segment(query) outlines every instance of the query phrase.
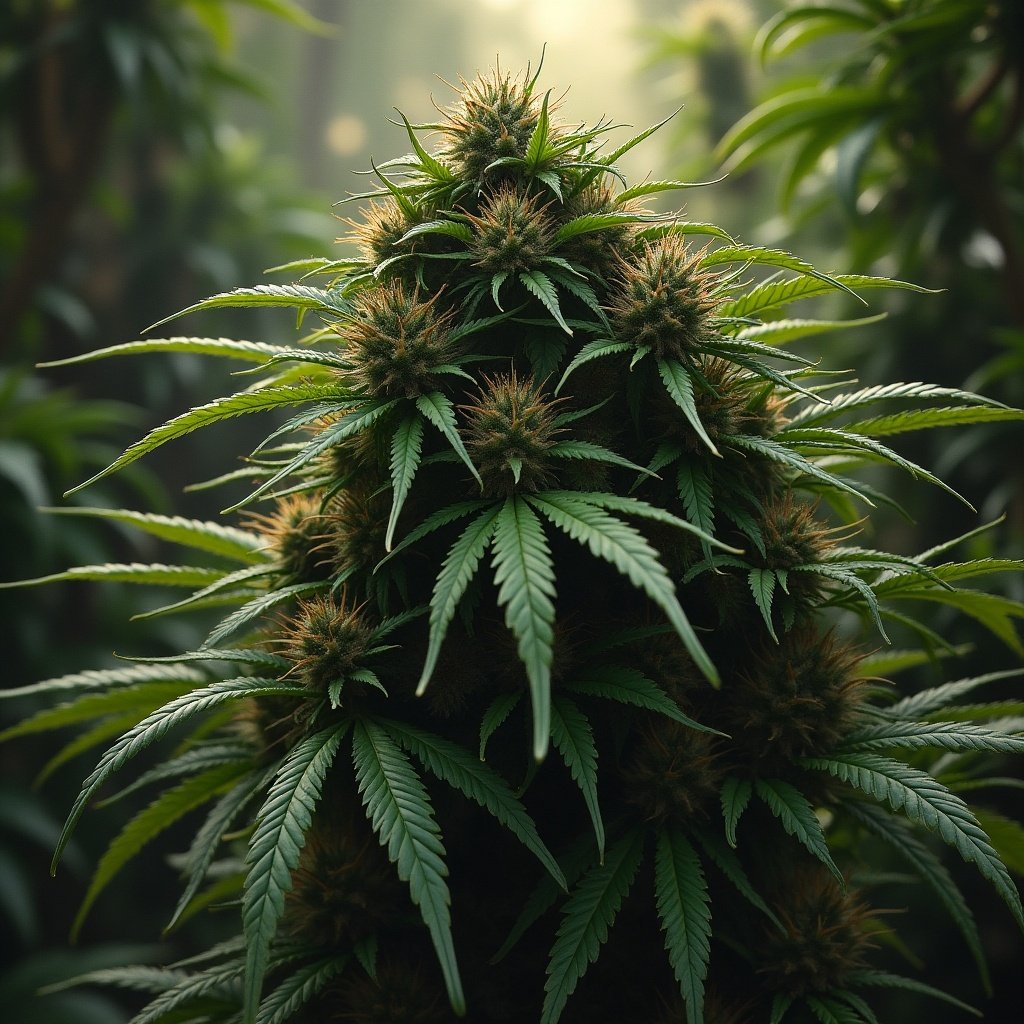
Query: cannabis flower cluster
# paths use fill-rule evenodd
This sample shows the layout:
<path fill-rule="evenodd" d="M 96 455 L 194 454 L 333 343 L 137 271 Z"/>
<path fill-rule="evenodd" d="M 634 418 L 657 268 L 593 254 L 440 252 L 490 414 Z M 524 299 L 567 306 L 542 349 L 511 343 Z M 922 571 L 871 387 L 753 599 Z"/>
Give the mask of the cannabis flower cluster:
<path fill-rule="evenodd" d="M 870 990 L 895 986 L 958 1001 L 874 958 L 890 936 L 868 879 L 877 835 L 936 893 L 981 966 L 979 930 L 930 842 L 935 836 L 973 864 L 1024 926 L 1020 897 L 992 840 L 947 779 L 983 787 L 987 756 L 1021 753 L 1024 741 L 998 710 L 957 713 L 956 703 L 990 678 L 965 679 L 906 697 L 884 680 L 927 659 L 941 640 L 914 609 L 945 603 L 977 616 L 988 595 L 955 587 L 1011 564 L 896 555 L 858 545 L 868 511 L 886 498 L 859 470 L 886 464 L 948 491 L 939 479 L 887 445 L 900 431 L 1021 414 L 967 392 L 912 382 L 863 387 L 798 353 L 796 341 L 844 324 L 781 315 L 795 301 L 913 285 L 877 277 L 825 274 L 784 251 L 738 243 L 717 226 L 650 211 L 650 197 L 691 187 L 676 180 L 626 184 L 616 163 L 654 128 L 613 147 L 610 124 L 566 126 L 534 76 L 493 72 L 463 86 L 436 123 L 405 126 L 411 152 L 374 168 L 379 183 L 352 222 L 360 256 L 290 264 L 297 282 L 237 289 L 191 306 L 287 306 L 305 314 L 306 333 L 294 344 L 170 338 L 127 343 L 88 356 L 183 350 L 252 362 L 258 382 L 153 429 L 100 477 L 195 429 L 255 411 L 290 410 L 290 416 L 228 480 L 248 479 L 252 491 L 231 509 L 253 509 L 236 527 L 128 511 L 73 509 L 120 520 L 196 551 L 197 566 L 82 566 L 65 575 L 186 587 L 167 612 L 228 605 L 199 650 L 28 687 L 64 701 L 7 734 L 116 717 L 122 731 L 87 778 L 60 841 L 55 864 L 89 803 L 141 752 L 172 731 L 179 741 L 156 778 L 166 787 L 145 816 L 116 838 L 79 914 L 79 922 L 123 861 L 188 812 L 205 810 L 182 864 L 184 889 L 172 928 L 209 903 L 237 902 L 237 936 L 186 965 L 144 974 L 153 998 L 135 1022 L 444 1022 L 709 1021 L 875 1022 Z M 127 968 L 102 980 L 141 985 L 142 969 Z M 888 629 L 906 646 L 889 654 Z"/>

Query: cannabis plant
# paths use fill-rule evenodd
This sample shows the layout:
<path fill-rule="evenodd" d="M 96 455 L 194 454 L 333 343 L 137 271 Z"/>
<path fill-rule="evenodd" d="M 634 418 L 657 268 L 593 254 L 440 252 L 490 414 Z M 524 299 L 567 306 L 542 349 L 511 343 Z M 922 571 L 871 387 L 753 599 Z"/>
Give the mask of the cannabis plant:
<path fill-rule="evenodd" d="M 275 343 L 177 336 L 124 343 L 68 362 L 147 352 L 192 352 L 250 362 L 248 386 L 156 427 L 82 488 L 188 433 L 246 413 L 292 410 L 253 453 L 212 484 L 248 483 L 231 526 L 126 510 L 75 507 L 67 511 L 130 525 L 196 552 L 186 564 L 78 566 L 48 579 L 105 579 L 181 587 L 185 596 L 148 614 L 225 609 L 199 649 L 21 687 L 53 696 L 54 706 L 6 732 L 9 738 L 76 724 L 87 726 L 57 757 L 106 746 L 69 813 L 53 866 L 91 803 L 148 787 L 158 792 L 109 845 L 78 913 L 76 930 L 121 866 L 184 815 L 203 810 L 188 849 L 175 859 L 184 886 L 167 928 L 212 909 L 234 936 L 179 964 L 101 972 L 79 980 L 115 983 L 153 996 L 133 1022 L 510 1021 L 875 1022 L 871 990 L 895 987 L 964 1005 L 882 955 L 901 946 L 876 887 L 892 874 L 889 849 L 949 916 L 985 978 L 980 929 L 939 853 L 947 846 L 978 870 L 1022 927 L 1024 910 L 995 840 L 1014 831 L 994 813 L 973 811 L 961 796 L 1008 783 L 1001 758 L 1024 751 L 1020 701 L 972 702 L 1012 669 L 905 694 L 888 680 L 903 669 L 956 652 L 926 615 L 936 605 L 974 617 L 1017 654 L 1020 605 L 969 586 L 976 578 L 1021 567 L 1008 559 L 956 560 L 953 542 L 914 556 L 864 546 L 870 509 L 889 502 L 876 470 L 893 466 L 958 501 L 944 482 L 888 445 L 901 432 L 1023 415 L 966 391 L 915 382 L 862 386 L 790 345 L 853 323 L 781 315 L 796 300 L 880 288 L 925 289 L 882 277 L 824 274 L 790 253 L 739 243 L 718 227 L 647 210 L 647 197 L 690 187 L 683 181 L 624 182 L 616 162 L 656 129 L 612 144 L 613 124 L 565 125 L 535 75 L 495 72 L 466 83 L 434 124 L 401 123 L 411 152 L 372 168 L 378 183 L 350 224 L 361 255 L 289 264 L 298 282 L 237 289 L 189 307 L 282 306 L 297 310 L 302 339 Z M 148 766 L 117 793 L 111 786 L 139 763 Z"/>

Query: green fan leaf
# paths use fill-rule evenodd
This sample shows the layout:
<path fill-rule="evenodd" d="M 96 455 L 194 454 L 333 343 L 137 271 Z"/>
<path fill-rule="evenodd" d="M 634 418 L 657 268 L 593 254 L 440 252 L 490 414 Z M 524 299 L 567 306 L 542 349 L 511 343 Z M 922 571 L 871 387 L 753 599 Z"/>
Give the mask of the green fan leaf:
<path fill-rule="evenodd" d="M 623 342 L 608 338 L 597 338 L 585 344 L 568 365 L 555 389 L 555 395 L 559 393 L 570 375 L 583 364 L 597 358 L 633 350 L 635 346 L 630 342 Z"/>
<path fill-rule="evenodd" d="M 561 312 L 557 292 L 550 278 L 540 270 L 522 271 L 518 276 L 520 281 L 529 292 L 539 299 L 559 325 L 567 334 L 573 335 L 572 329 L 566 322 Z"/>
<path fill-rule="evenodd" d="M 655 683 L 634 667 L 612 665 L 592 666 L 564 686 L 575 694 L 609 699 L 664 715 L 681 724 L 699 731 L 719 735 L 725 735 L 716 730 L 703 725 L 683 713 L 677 704 Z"/>
<path fill-rule="evenodd" d="M 322 958 L 294 969 L 278 987 L 263 1000 L 258 1009 L 254 1024 L 288 1024 L 299 1010 L 321 991 L 339 974 L 343 971 L 348 961 L 347 956 L 331 956 Z"/>
<path fill-rule="evenodd" d="M 434 670 L 447 629 L 470 582 L 475 574 L 495 530 L 500 508 L 490 508 L 467 526 L 452 546 L 437 577 L 430 603 L 430 626 L 427 654 L 417 689 L 418 696 L 424 692 Z"/>
<path fill-rule="evenodd" d="M 657 554 L 638 531 L 588 502 L 589 496 L 575 496 L 570 492 L 548 491 L 529 496 L 530 503 L 573 539 L 589 548 L 594 555 L 608 561 L 661 608 L 683 641 L 692 657 L 708 680 L 717 686 L 718 674 L 678 602 L 674 586 Z"/>
<path fill-rule="evenodd" d="M 930 688 L 904 698 L 884 710 L 887 715 L 900 718 L 916 720 L 942 709 L 984 685 L 1004 679 L 1016 678 L 1024 674 L 1024 668 L 1019 668 L 989 673 L 946 683 L 934 688 Z"/>
<path fill-rule="evenodd" d="M 483 762 L 486 758 L 486 748 L 490 738 L 505 721 L 522 699 L 522 694 L 517 692 L 500 695 L 494 699 L 482 718 L 480 728 L 478 757 Z"/>
<path fill-rule="evenodd" d="M 138 659 L 125 656 L 125 660 L 153 662 L 152 667 L 161 667 L 184 662 L 200 662 L 215 661 L 238 662 L 258 667 L 285 670 L 291 667 L 292 662 L 281 656 L 255 647 L 253 648 L 226 649 L 211 648 L 185 652 L 180 654 L 154 658 Z"/>
<path fill-rule="evenodd" d="M 134 462 L 169 441 L 183 436 L 195 430 L 232 417 L 280 408 L 285 406 L 319 401 L 338 397 L 338 384 L 322 384 L 306 383 L 287 386 L 268 387 L 252 391 L 246 391 L 218 399 L 180 415 L 156 428 L 131 446 L 111 464 L 79 485 L 66 492 L 65 496 L 75 493 Z"/>
<path fill-rule="evenodd" d="M 795 1000 L 794 996 L 777 993 L 773 999 L 769 1024 L 781 1024 L 786 1014 Z"/>
<path fill-rule="evenodd" d="M 660 375 L 671 398 L 682 411 L 687 421 L 701 440 L 715 456 L 721 455 L 700 420 L 697 410 L 692 381 L 688 372 L 678 360 L 658 359 L 657 364 Z"/>
<path fill-rule="evenodd" d="M 477 482 L 481 483 L 480 477 L 465 448 L 457 429 L 454 410 L 451 401 L 439 392 L 434 392 L 429 394 L 419 396 L 416 400 L 416 407 L 447 439 L 455 452 L 470 471 Z"/>
<path fill-rule="evenodd" d="M 268 557 L 261 549 L 265 542 L 260 536 L 243 530 L 211 522 L 124 510 L 77 507 L 48 508 L 40 510 L 51 514 L 99 518 L 130 525 L 148 534 L 182 545 L 246 563 L 265 561 Z"/>
<path fill-rule="evenodd" d="M 128 685 L 111 688 L 104 686 L 100 692 L 88 690 L 70 701 L 40 711 L 0 732 L 0 742 L 27 735 L 31 735 L 120 714 L 135 715 L 136 722 L 166 702 L 193 690 L 197 684 L 207 683 L 208 677 L 197 673 L 195 677 L 183 677 L 178 673 L 171 672 L 163 675 L 131 677 Z"/>
<path fill-rule="evenodd" d="M 897 988 L 929 996 L 947 1003 L 975 1017 L 981 1018 L 983 1014 L 973 1007 L 938 989 L 914 979 L 907 978 L 876 970 L 861 969 L 849 973 L 848 980 L 851 984 L 872 987 Z"/>
<path fill-rule="evenodd" d="M 331 314 L 345 313 L 349 306 L 340 291 L 331 291 L 304 285 L 282 285 L 274 284 L 240 288 L 211 296 L 153 324 L 146 330 L 151 330 L 177 318 L 200 310 L 229 307 L 290 307 L 302 310 L 314 310 Z"/>
<path fill-rule="evenodd" d="M 876 755 L 859 753 L 838 755 L 828 758 L 805 758 L 800 761 L 808 768 L 823 771 L 889 805 L 893 810 L 902 812 L 912 821 L 938 833 L 942 840 L 956 849 L 964 859 L 974 863 L 985 878 L 990 881 L 1007 904 L 1021 928 L 1024 929 L 1024 913 L 1019 895 L 1005 867 L 974 815 L 962 800 L 927 773 L 894 760 Z"/>
<path fill-rule="evenodd" d="M 541 1024 L 556 1024 L 566 1004 L 589 965 L 595 962 L 622 903 L 629 891 L 643 856 L 643 833 L 638 830 L 624 836 L 609 850 L 604 863 L 591 869 L 572 892 L 564 907 L 564 914 L 550 956 Z"/>
<path fill-rule="evenodd" d="M 881 807 L 864 802 L 846 804 L 843 810 L 891 845 L 895 851 L 911 865 L 944 907 L 963 936 L 975 962 L 986 992 L 991 992 L 989 972 L 979 932 L 968 904 L 949 872 L 932 850 L 916 835 L 910 823 L 901 818 L 895 818 Z"/>
<path fill-rule="evenodd" d="M 419 908 L 437 954 L 453 1011 L 459 1016 L 464 1015 L 466 1007 L 451 933 L 450 896 L 445 879 L 447 871 L 443 858 L 445 852 L 427 793 L 404 753 L 378 724 L 365 720 L 356 722 L 353 737 L 353 757 L 360 794 L 372 825 L 401 879 L 409 884 L 412 901 Z"/>
<path fill-rule="evenodd" d="M 687 1024 L 703 1024 L 704 987 L 710 954 L 711 921 L 708 890 L 700 860 L 693 848 L 678 829 L 671 828 L 659 832 L 655 852 L 655 888 L 657 909 L 662 928 L 666 936 L 666 950 L 686 1005 Z"/>
<path fill-rule="evenodd" d="M 583 440 L 576 439 L 557 442 L 549 447 L 545 453 L 549 457 L 596 461 L 633 470 L 644 475 L 652 475 L 649 470 L 637 465 L 603 446 Z"/>
<path fill-rule="evenodd" d="M 595 962 L 618 912 L 632 885 L 643 856 L 643 835 L 638 828 L 612 846 L 604 862 L 591 869 L 565 902 L 564 915 L 551 951 L 541 1024 L 556 1024 L 569 998 L 590 966 Z"/>
<path fill-rule="evenodd" d="M 755 567 L 748 572 L 748 583 L 756 603 L 771 636 L 778 643 L 778 638 L 772 620 L 772 606 L 777 578 L 776 572 L 771 569 L 764 569 Z"/>
<path fill-rule="evenodd" d="M 879 750 L 899 749 L 936 748 L 954 751 L 995 751 L 1009 753 L 1024 753 L 1024 737 L 1014 735 L 959 721 L 932 723 L 898 721 L 864 727 L 845 737 L 843 742 L 844 752 L 856 753 Z"/>
<path fill-rule="evenodd" d="M 806 849 L 829 869 L 841 886 L 845 888 L 845 879 L 831 857 L 821 825 L 810 803 L 793 785 L 778 779 L 768 780 L 756 779 L 754 785 L 755 791 L 779 820 L 788 834 L 795 837 Z"/>
<path fill-rule="evenodd" d="M 278 354 L 283 349 L 271 344 L 222 338 L 217 339 L 197 337 L 172 337 L 165 339 L 149 339 L 115 345 L 66 358 L 37 364 L 42 368 L 58 367 L 79 364 L 119 355 L 145 354 L 159 352 L 181 352 L 220 356 L 259 364 Z"/>
<path fill-rule="evenodd" d="M 885 319 L 885 313 L 867 317 L 844 320 L 824 320 L 800 318 L 790 318 L 771 321 L 743 328 L 734 336 L 738 339 L 765 342 L 771 345 L 781 345 L 798 339 L 849 328 L 871 325 Z"/>
<path fill-rule="evenodd" d="M 161 994 L 132 1019 L 128 1024 L 153 1024 L 175 1018 L 171 1016 L 175 1011 L 201 999 L 213 997 L 232 1004 L 236 1001 L 238 984 L 245 971 L 244 964 L 234 960 L 222 964 L 218 964 L 186 978 Z"/>
<path fill-rule="evenodd" d="M 783 927 L 777 916 L 754 889 L 736 853 L 726 845 L 718 834 L 707 828 L 697 830 L 696 836 L 707 855 L 715 864 L 743 897 L 766 916 L 781 931 Z"/>
<path fill-rule="evenodd" d="M 193 607 L 204 607 L 208 604 L 241 603 L 254 597 L 253 586 L 258 586 L 274 573 L 274 567 L 265 562 L 240 569 L 222 576 L 209 585 L 194 592 L 186 598 L 139 613 L 132 619 L 145 619 L 173 613 Z"/>
<path fill-rule="evenodd" d="M 550 675 L 553 656 L 555 577 L 549 546 L 540 522 L 522 496 L 509 496 L 494 521 L 493 554 L 494 581 L 498 589 L 498 603 L 505 611 L 505 623 L 517 640 L 517 651 L 525 669 L 530 688 L 533 716 L 533 752 L 536 760 L 541 761 L 546 754 L 550 732 Z"/>
<path fill-rule="evenodd" d="M 256 620 L 277 606 L 301 596 L 323 588 L 323 583 L 298 583 L 275 589 L 254 598 L 233 612 L 212 630 L 204 642 L 204 647 L 216 648 L 221 642 L 243 627 Z"/>
<path fill-rule="evenodd" d="M 259 790 L 271 781 L 274 772 L 264 773 L 250 772 L 222 796 L 211 810 L 203 824 L 196 832 L 185 859 L 186 885 L 165 928 L 165 933 L 174 929 L 198 891 L 230 825 Z"/>
<path fill-rule="evenodd" d="M 235 511 L 268 491 L 281 481 L 293 475 L 324 453 L 344 440 L 368 429 L 376 421 L 384 416 L 397 405 L 398 400 L 365 400 L 346 411 L 300 450 L 298 454 L 279 469 L 261 482 L 259 486 L 243 499 L 228 507 L 225 512 Z"/>
<path fill-rule="evenodd" d="M 236 763 L 218 766 L 187 779 L 172 789 L 166 791 L 132 818 L 110 845 L 97 866 L 71 929 L 72 940 L 77 936 L 88 913 L 97 898 L 121 868 L 133 858 L 147 843 L 191 811 L 219 795 L 232 786 L 246 767 Z"/>
<path fill-rule="evenodd" d="M 560 225 L 555 234 L 553 243 L 556 247 L 581 235 L 650 219 L 650 217 L 627 212 L 607 212 L 582 215 L 571 219 Z M 616 204 L 620 205 L 632 197 L 627 193 L 622 193 L 616 199 Z M 680 188 L 684 183 L 679 183 Z"/>
<path fill-rule="evenodd" d="M 220 579 L 225 574 L 224 570 L 199 567 L 134 563 L 127 564 L 109 563 L 100 565 L 77 566 L 59 573 L 27 580 L 0 583 L 0 589 L 40 585 L 53 582 L 86 581 L 123 582 L 144 585 L 167 586 L 205 586 Z"/>
<path fill-rule="evenodd" d="M 694 525 L 708 535 L 713 535 L 715 525 L 714 518 L 714 490 L 710 476 L 706 468 L 695 463 L 681 462 L 678 468 L 676 479 L 679 495 L 684 504 L 686 514 Z"/>
<path fill-rule="evenodd" d="M 93 772 L 87 777 L 69 815 L 54 853 L 51 870 L 55 871 L 76 824 L 94 795 L 113 773 L 119 770 L 129 760 L 161 738 L 173 728 L 228 701 L 270 694 L 285 696 L 305 696 L 306 692 L 302 687 L 288 686 L 273 680 L 256 677 L 244 677 L 223 681 L 219 681 L 177 697 L 147 716 L 118 740 L 101 758 Z"/>
<path fill-rule="evenodd" d="M 178 682 L 192 686 L 208 681 L 207 675 L 199 670 L 188 668 L 179 668 L 162 664 L 143 664 L 124 668 L 87 671 L 56 677 L 25 686 L 0 690 L 0 697 L 49 696 L 70 693 L 126 687 L 139 683 L 154 682 Z"/>
<path fill-rule="evenodd" d="M 735 847 L 737 843 L 736 830 L 740 817 L 747 806 L 753 791 L 753 786 L 749 780 L 731 776 L 724 781 L 720 797 L 725 827 L 726 838 L 730 847 Z"/>
<path fill-rule="evenodd" d="M 871 288 L 893 288 L 928 294 L 935 291 L 910 283 L 882 277 L 846 274 L 827 279 L 804 277 L 786 280 L 772 279 L 754 287 L 735 299 L 724 302 L 716 310 L 717 316 L 743 318 L 785 306 L 796 300 L 816 297 L 836 290 L 836 285 L 859 291 Z"/>
<path fill-rule="evenodd" d="M 597 765 L 598 753 L 589 721 L 574 703 L 565 697 L 557 697 L 552 701 L 551 716 L 551 737 L 559 753 L 581 791 L 593 826 L 599 859 L 603 863 L 605 849 L 605 830 L 597 793 Z"/>
<path fill-rule="evenodd" d="M 406 499 L 421 458 L 423 423 L 421 417 L 413 415 L 406 418 L 398 427 L 392 441 L 391 471 L 393 492 L 392 507 L 386 531 L 385 546 L 387 552 L 391 550 L 393 537 L 399 515 Z"/>
<path fill-rule="evenodd" d="M 535 824 L 520 801 L 502 777 L 463 748 L 440 737 L 398 722 L 381 720 L 377 723 L 385 728 L 389 735 L 414 756 L 437 777 L 455 788 L 485 809 L 514 834 L 538 859 L 556 882 L 565 890 L 565 879 L 557 863 L 537 833 Z"/>
<path fill-rule="evenodd" d="M 850 1007 L 841 1003 L 836 1000 L 807 994 L 804 998 L 806 1004 L 812 1011 L 821 1024 L 865 1024 L 863 1018 Z"/>
<path fill-rule="evenodd" d="M 705 253 L 701 259 L 701 267 L 708 267 L 731 263 L 748 263 L 774 266 L 814 278 L 850 294 L 855 294 L 841 279 L 821 273 L 804 260 L 785 251 L 756 246 L 739 244 L 717 248 Z"/>
<path fill-rule="evenodd" d="M 291 750 L 281 766 L 265 802 L 257 815 L 257 825 L 246 855 L 247 872 L 242 903 L 242 920 L 247 944 L 243 1020 L 248 1024 L 255 1022 L 264 975 L 267 970 L 271 944 L 284 908 L 285 895 L 292 886 L 291 874 L 297 865 L 322 787 L 324 778 L 334 761 L 337 751 L 350 723 L 346 720 L 305 738 Z"/>

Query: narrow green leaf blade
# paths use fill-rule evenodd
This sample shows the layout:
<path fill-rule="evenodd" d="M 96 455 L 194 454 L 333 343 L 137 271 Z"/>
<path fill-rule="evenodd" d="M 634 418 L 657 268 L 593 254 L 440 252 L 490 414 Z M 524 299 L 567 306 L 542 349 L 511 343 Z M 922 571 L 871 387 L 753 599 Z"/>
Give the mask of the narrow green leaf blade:
<path fill-rule="evenodd" d="M 183 436 L 195 430 L 232 417 L 280 408 L 289 405 L 326 400 L 336 396 L 338 391 L 337 384 L 306 384 L 272 386 L 253 391 L 246 391 L 220 398 L 182 414 L 154 429 L 132 445 L 111 464 L 79 485 L 66 492 L 65 496 L 75 493 L 136 461 L 169 441 Z"/>
<path fill-rule="evenodd" d="M 686 1005 L 687 1024 L 703 1024 L 704 988 L 710 955 L 711 920 L 708 889 L 699 857 L 691 845 L 676 827 L 658 831 L 655 854 L 655 887 L 657 908 L 671 965 Z"/>
<path fill-rule="evenodd" d="M 905 815 L 912 821 L 938 833 L 942 840 L 956 849 L 964 859 L 974 863 L 1007 904 L 1020 927 L 1024 930 L 1024 912 L 1019 894 L 1005 866 L 969 807 L 928 773 L 895 760 L 877 755 L 861 753 L 836 755 L 829 758 L 803 758 L 800 762 L 811 769 L 824 771 Z"/>
<path fill-rule="evenodd" d="M 829 869 L 841 886 L 845 888 L 845 879 L 831 857 L 821 825 L 810 803 L 793 785 L 778 779 L 768 780 L 756 779 L 754 785 L 755 791 L 779 820 L 788 834 L 795 837 L 806 849 Z"/>
<path fill-rule="evenodd" d="M 243 1018 L 245 1024 L 254 1024 L 264 977 L 268 966 L 271 944 L 284 908 L 285 895 L 292 887 L 291 873 L 297 865 L 322 787 L 325 775 L 332 765 L 339 746 L 349 726 L 348 720 L 328 727 L 298 743 L 284 760 L 265 802 L 257 815 L 257 825 L 246 855 L 247 872 L 242 901 L 242 921 L 246 939 L 246 963 Z"/>
<path fill-rule="evenodd" d="M 391 471 L 393 495 L 391 512 L 387 526 L 385 541 L 385 549 L 390 552 L 394 533 L 398 519 L 421 459 L 423 424 L 421 416 L 411 415 L 400 424 L 392 440 Z"/>
<path fill-rule="evenodd" d="M 383 720 L 379 722 L 399 744 L 412 754 L 437 777 L 448 783 L 485 809 L 507 828 L 535 855 L 551 876 L 565 890 L 566 884 L 561 869 L 538 835 L 535 824 L 518 798 L 500 775 L 465 749 L 441 737 L 425 732 L 407 724 Z"/>
<path fill-rule="evenodd" d="M 174 788 L 167 790 L 145 808 L 133 817 L 112 842 L 98 863 L 71 929 L 72 941 L 76 938 L 87 915 L 97 898 L 113 878 L 147 843 L 191 811 L 217 796 L 233 784 L 245 767 L 236 763 L 218 766 L 187 779 Z"/>
<path fill-rule="evenodd" d="M 472 521 L 453 544 L 438 574 L 430 602 L 430 612 L 428 645 L 424 665 L 416 691 L 418 695 L 422 695 L 433 673 L 447 629 L 493 535 L 500 508 L 491 508 Z"/>
<path fill-rule="evenodd" d="M 631 886 L 643 855 L 643 832 L 637 830 L 620 839 L 609 851 L 604 863 L 591 869 L 573 891 L 565 904 L 564 913 L 550 956 L 541 1024 L 556 1024 L 566 1004 L 589 965 L 595 962 L 621 905 Z"/>
<path fill-rule="evenodd" d="M 409 883 L 411 899 L 419 908 L 437 954 L 453 1011 L 459 1016 L 464 1015 L 466 1007 L 451 933 L 450 896 L 446 881 L 447 871 L 443 858 L 445 853 L 427 792 L 404 754 L 379 724 L 366 720 L 356 721 L 353 737 L 353 757 L 359 790 L 369 819 L 391 861 L 395 863 L 400 879 Z"/>
<path fill-rule="evenodd" d="M 605 851 L 605 830 L 597 793 L 597 767 L 598 753 L 591 726 L 587 718 L 572 701 L 564 697 L 557 697 L 552 701 L 551 714 L 551 736 L 556 748 L 581 791 L 593 826 L 599 861 L 603 862 Z"/>
<path fill-rule="evenodd" d="M 706 678 L 716 686 L 719 681 L 718 674 L 679 604 L 673 584 L 656 552 L 634 528 L 584 500 L 584 496 L 576 497 L 567 492 L 548 491 L 529 496 L 530 503 L 573 539 L 589 548 L 592 554 L 611 563 L 637 587 L 642 590 L 662 609 Z"/>
<path fill-rule="evenodd" d="M 525 669 L 530 688 L 533 713 L 533 753 L 538 762 L 545 757 L 551 730 L 550 717 L 550 676 L 553 657 L 555 577 L 549 546 L 539 519 L 521 496 L 513 495 L 508 498 L 498 513 L 494 524 L 493 561 L 499 606 L 505 609 L 505 622 L 517 640 L 517 651 Z"/>

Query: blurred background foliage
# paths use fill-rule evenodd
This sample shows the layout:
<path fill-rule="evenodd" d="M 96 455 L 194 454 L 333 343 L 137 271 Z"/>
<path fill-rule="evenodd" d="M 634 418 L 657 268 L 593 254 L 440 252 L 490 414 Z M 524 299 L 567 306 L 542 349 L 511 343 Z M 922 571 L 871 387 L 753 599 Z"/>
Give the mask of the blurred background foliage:
<path fill-rule="evenodd" d="M 90 562 L 159 560 L 160 549 L 105 524 L 38 513 L 154 423 L 226 390 L 209 365 L 181 355 L 39 371 L 34 364 L 137 338 L 148 325 L 207 294 L 257 282 L 266 267 L 329 250 L 346 210 L 331 205 L 366 184 L 351 173 L 403 150 L 402 136 L 386 120 L 393 106 L 415 121 L 434 119 L 424 95 L 446 105 L 451 83 L 495 62 L 513 70 L 545 57 L 572 89 L 560 102 L 563 118 L 598 110 L 642 128 L 683 107 L 627 173 L 724 182 L 688 193 L 688 218 L 720 223 L 746 242 L 793 248 L 829 270 L 889 274 L 944 291 L 928 298 L 891 296 L 884 324 L 834 337 L 831 368 L 854 367 L 862 382 L 913 380 L 976 388 L 1016 406 L 1024 402 L 1024 8 L 1020 0 L 835 0 L 787 5 L 773 0 L 8 0 L 0 6 L 0 545 L 4 579 L 27 578 Z M 102 811 L 88 817 L 67 873 L 46 878 L 50 850 L 84 765 L 53 766 L 44 786 L 31 788 L 47 757 L 24 741 L 0 748 L 0 925 L 11 938 L 0 973 L 0 1000 L 18 1024 L 121 1024 L 131 1012 L 104 995 L 60 992 L 38 997 L 39 986 L 100 966 L 153 957 L 174 872 L 151 857 L 152 870 L 127 877 L 74 949 L 66 944 L 67 927 L 112 826 Z M 113 651 L 153 655 L 194 645 L 159 618 L 128 623 L 144 605 L 117 585 L 68 584 L 50 589 L 0 593 L 7 687 L 115 663 Z M 993 424 L 908 456 L 939 472 L 979 507 L 979 518 L 888 478 L 912 519 L 885 518 L 878 546 L 915 551 L 1005 514 L 1006 522 L 976 538 L 971 556 L 1024 552 L 1024 471 L 1018 427 Z M 247 426 L 222 426 L 217 450 L 185 441 L 77 501 L 213 517 L 215 499 L 181 487 L 224 471 L 223 451 L 246 451 Z M 980 923 L 991 952 L 999 1003 L 986 1004 L 968 965 L 951 960 L 948 972 L 998 1022 L 1020 1020 L 1022 943 L 998 908 L 982 897 Z M 174 332 L 241 337 L 257 334 L 256 314 L 218 311 L 193 316 Z M 907 953 L 934 963 L 949 955 L 945 935 L 921 933 Z M 0 705 L 5 725 L 33 710 L 23 700 Z M 893 908 L 915 907 L 915 894 L 894 887 Z M 1005 668 L 975 649 L 970 668 Z M 186 956 L 192 939 L 185 928 L 173 949 Z M 995 809 L 1021 815 L 1012 800 Z M 270 321 L 288 336 L 287 317 Z M 958 878 L 971 897 L 974 879 Z M 886 1019 L 903 1019 L 895 1002 Z"/>

